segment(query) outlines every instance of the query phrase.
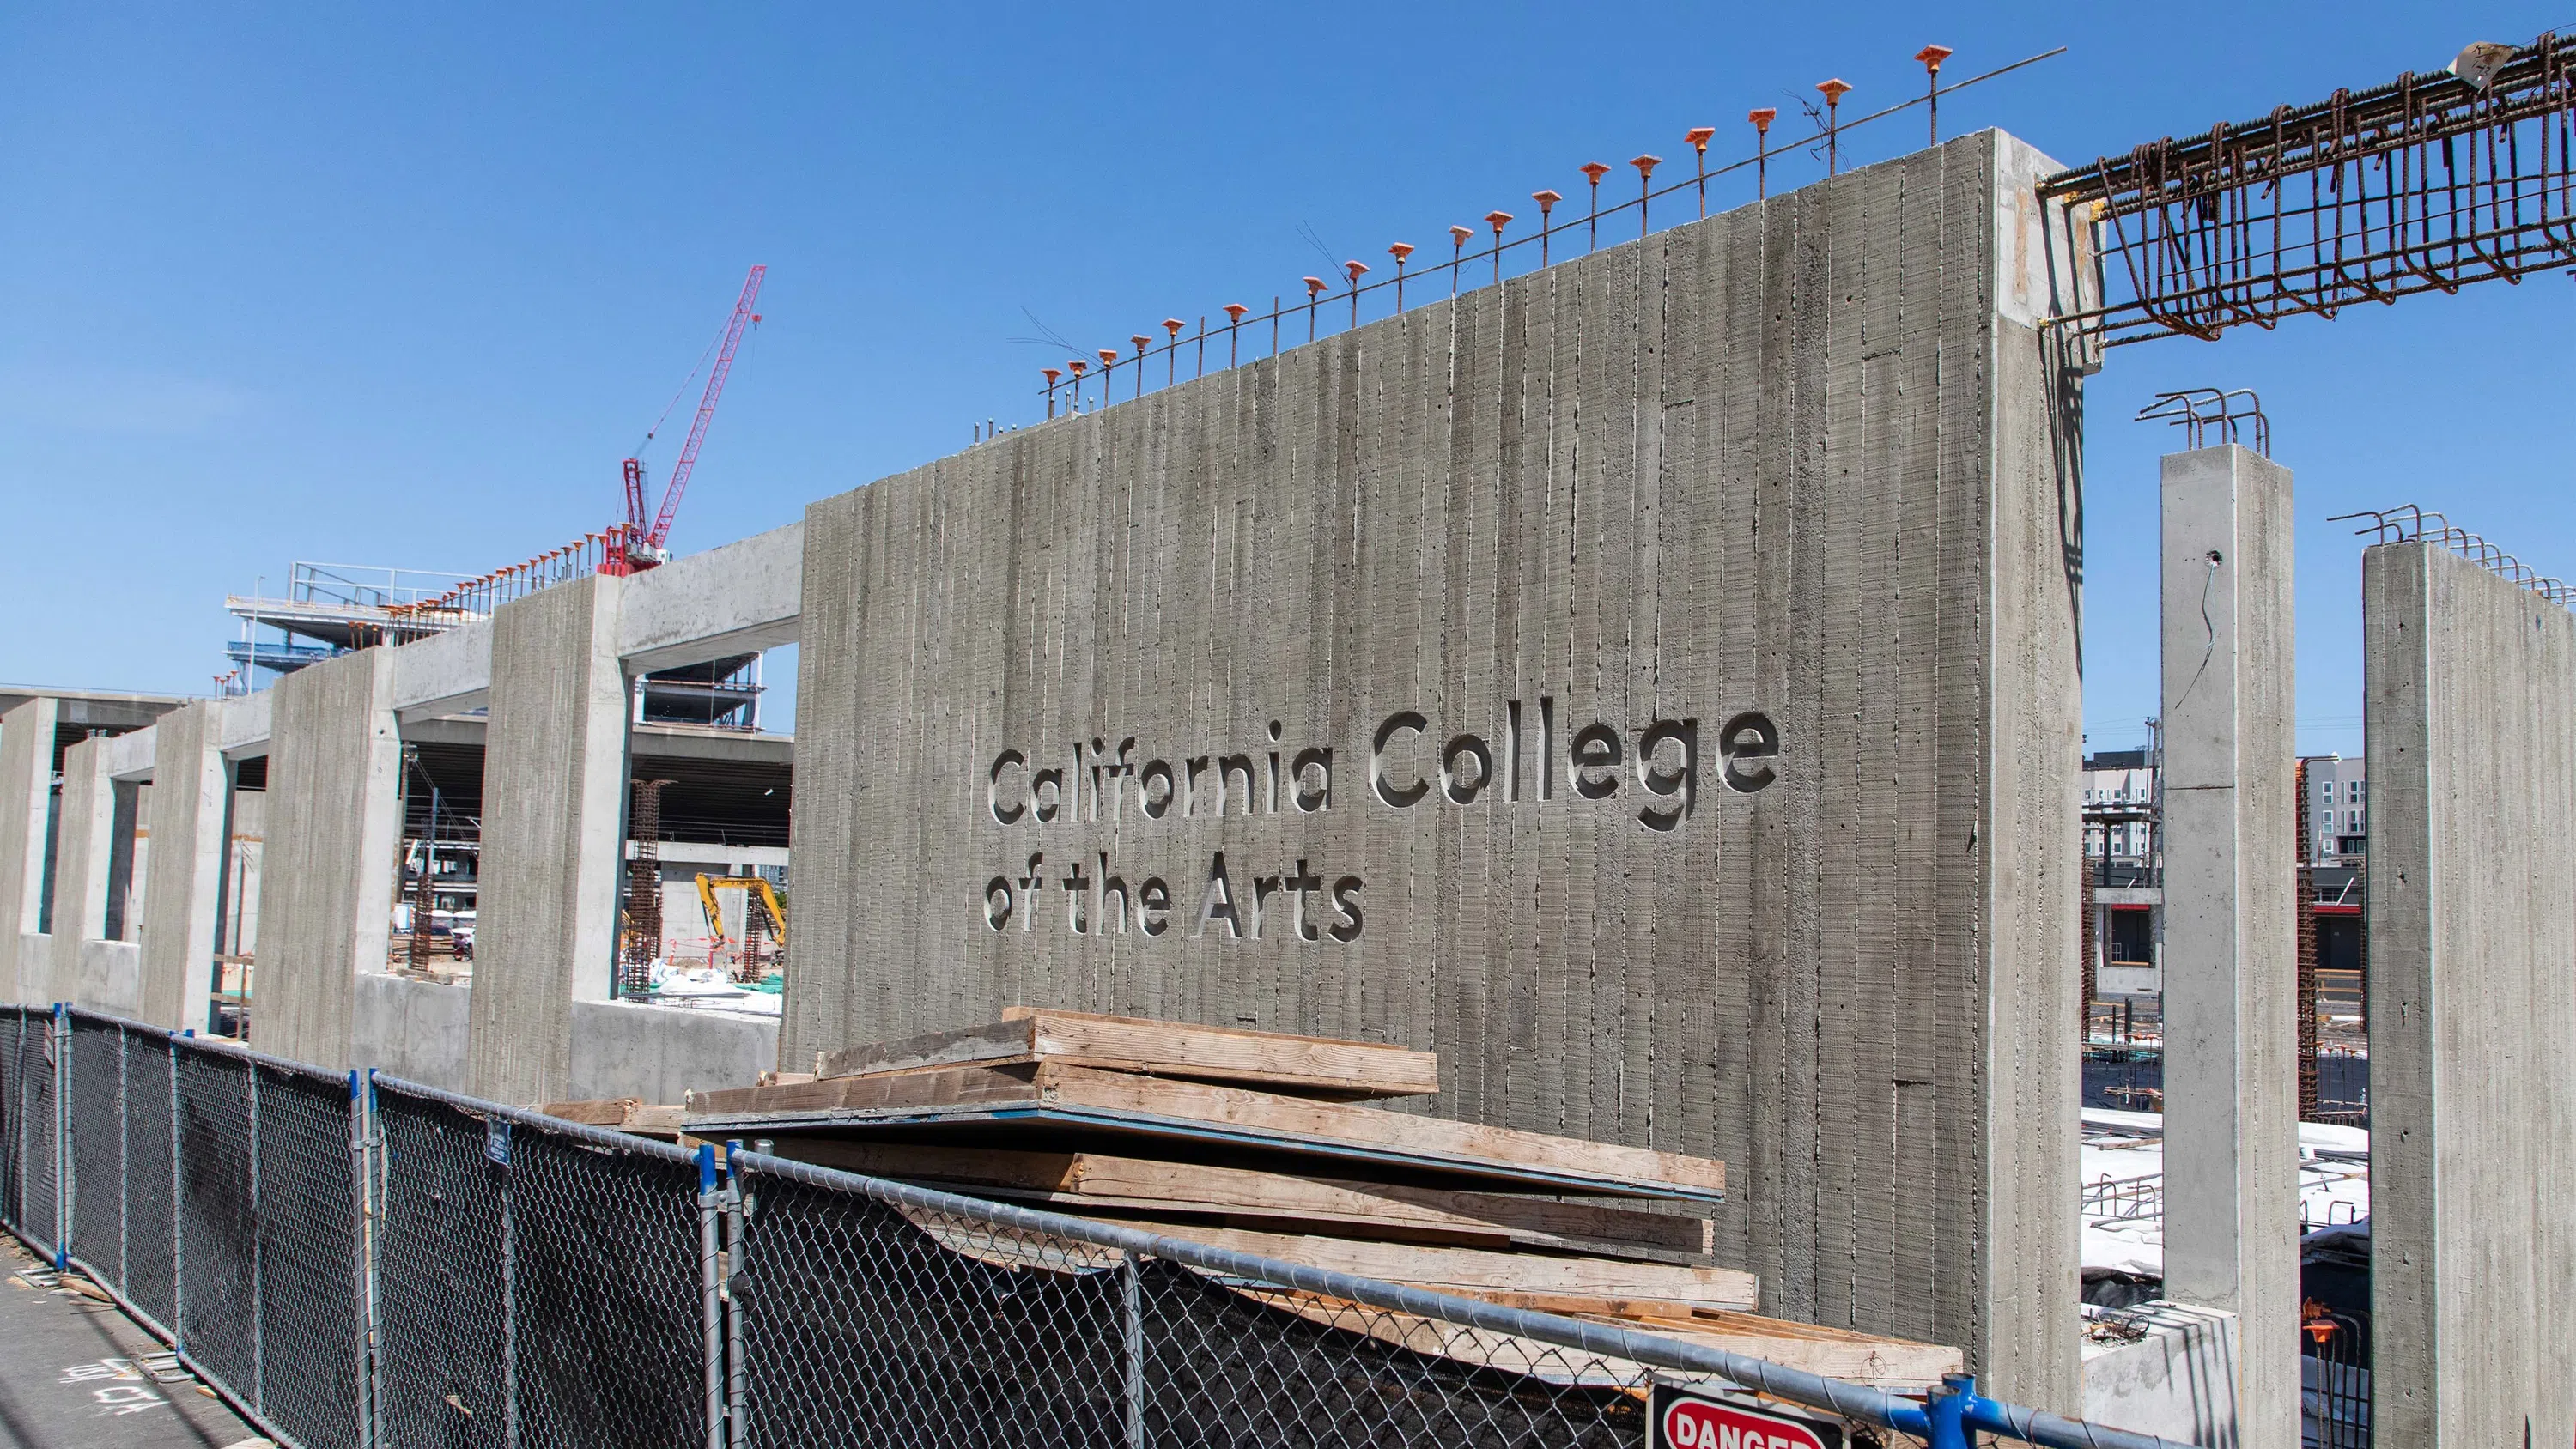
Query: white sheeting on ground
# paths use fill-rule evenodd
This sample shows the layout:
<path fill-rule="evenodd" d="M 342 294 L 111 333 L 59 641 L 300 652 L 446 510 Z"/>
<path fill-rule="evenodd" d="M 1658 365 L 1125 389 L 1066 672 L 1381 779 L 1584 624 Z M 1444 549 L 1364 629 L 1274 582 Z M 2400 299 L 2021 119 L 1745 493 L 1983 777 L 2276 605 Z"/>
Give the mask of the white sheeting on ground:
<path fill-rule="evenodd" d="M 2089 1195 L 2105 1199 L 2086 1203 L 2081 1234 L 2082 1269 L 2146 1278 L 2162 1277 L 2163 1223 L 2161 1209 L 2163 1162 L 2161 1114 L 2087 1108 L 2083 1112 L 2084 1139 L 2080 1151 L 2080 1177 Z M 2312 1231 L 2346 1230 L 2369 1215 L 2368 1130 L 2302 1122 L 2300 1129 L 2302 1215 Z"/>

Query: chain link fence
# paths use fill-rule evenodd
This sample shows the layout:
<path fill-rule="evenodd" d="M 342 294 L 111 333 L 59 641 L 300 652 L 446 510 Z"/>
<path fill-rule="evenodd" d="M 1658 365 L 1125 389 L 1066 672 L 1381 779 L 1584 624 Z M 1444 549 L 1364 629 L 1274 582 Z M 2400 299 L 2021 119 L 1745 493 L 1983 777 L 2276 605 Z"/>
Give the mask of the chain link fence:
<path fill-rule="evenodd" d="M 708 1312 L 716 1284 L 709 1234 L 714 1209 L 699 1156 L 656 1141 L 592 1130 L 379 1077 L 374 1096 L 382 1206 L 375 1288 L 381 1308 L 381 1443 L 388 1446 L 544 1446 L 721 1444 L 721 1414 L 711 1417 L 706 1385 L 723 1345 L 710 1342 Z"/>
<path fill-rule="evenodd" d="M 0 1094 L 6 1098 L 8 1155 L 0 1197 L 4 1197 L 9 1226 L 50 1261 L 58 1258 L 61 1246 L 61 1105 L 56 1057 L 57 1013 L 34 1008 L 11 1007 L 0 1021 L 0 1071 L 6 1071 Z"/>
<path fill-rule="evenodd" d="M 183 1362 L 287 1449 L 606 1449 L 638 1446 L 1049 1449 L 1692 1449 L 1651 1429 L 1658 1384 L 1755 1391 L 1844 1420 L 1852 1444 L 1917 1441 L 1963 1449 L 1977 1431 L 2069 1449 L 2158 1449 L 2164 1442 L 1982 1399 L 1964 1379 L 1901 1396 L 1607 1323 L 1548 1316 L 734 1150 L 726 1155 L 595 1129 L 379 1076 L 365 1082 L 103 1016 L 0 1008 L 0 1130 L 8 1149 L 0 1213 L 22 1238 L 75 1264 L 178 1350 Z"/>

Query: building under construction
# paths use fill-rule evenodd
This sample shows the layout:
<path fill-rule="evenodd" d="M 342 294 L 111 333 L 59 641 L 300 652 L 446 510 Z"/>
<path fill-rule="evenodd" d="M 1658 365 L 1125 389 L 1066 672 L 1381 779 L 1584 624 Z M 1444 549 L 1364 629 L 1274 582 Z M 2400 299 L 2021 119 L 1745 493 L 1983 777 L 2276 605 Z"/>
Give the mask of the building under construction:
<path fill-rule="evenodd" d="M 2086 798 L 2079 638 L 2084 491 L 2146 482 L 2083 476 L 2083 383 L 2132 343 L 2328 321 L 2339 308 L 2576 266 L 2576 74 L 2547 38 L 2072 168 L 1999 131 L 1939 138 L 1942 49 L 1926 48 L 1925 149 L 1847 171 L 1834 81 L 1805 177 L 1760 111 L 1744 163 L 1633 161 L 1634 190 L 1486 223 L 1261 312 L 1158 324 L 1049 374 L 1026 426 L 810 506 L 795 525 L 677 558 L 632 466 L 623 522 L 521 567 L 458 582 L 299 569 L 287 601 L 247 600 L 240 694 L 135 707 L 35 694 L 0 718 L 0 974 L 16 995 L 193 1030 L 231 1009 L 263 1053 L 335 1070 L 369 1066 L 489 1104 L 669 1107 L 662 1130 L 873 1151 L 889 1118 L 971 1139 L 1032 1115 L 1101 1132 L 1319 1142 L 1454 1175 L 1469 1140 L 1549 1144 L 1510 1181 L 1650 1197 L 1696 1224 L 1683 1251 L 1621 1257 L 1619 1303 L 1651 1302 L 1720 1337 L 1758 1310 L 1770 1339 L 1949 1353 L 1992 1395 L 2183 1443 L 2349 1442 L 2362 1420 L 2407 1443 L 2576 1442 L 2571 1068 L 2554 1046 L 2575 1010 L 2576 628 L 2565 587 L 2420 506 L 2372 512 L 2362 580 L 2371 801 L 2315 793 L 2344 774 L 2295 756 L 2292 470 L 2226 395 L 2182 402 L 2160 490 L 2164 706 L 2146 797 Z M 1402 1053 L 1410 1112 L 1093 1064 L 1036 1043 L 1048 1013 Z M 1579 1254 L 1559 1243 L 1501 1257 L 1486 1302 L 1554 1310 Z M 256 950 L 224 911 L 249 778 L 261 796 Z M 2325 1022 L 2367 1045 L 2367 1124 L 2330 1119 Z M 2088 1108 L 2088 1054 L 2153 1045 L 2155 1094 Z M 794 641 L 801 657 L 794 736 L 759 731 L 757 656 Z M 1237 1231 L 1248 1208 L 1166 1196 L 1151 1210 Z M 2530 1064 L 2508 1093 L 2446 1041 Z M 2136 1293 L 2086 1296 L 2109 1238 Z M 716 959 L 692 966 L 673 926 L 695 916 Z"/>

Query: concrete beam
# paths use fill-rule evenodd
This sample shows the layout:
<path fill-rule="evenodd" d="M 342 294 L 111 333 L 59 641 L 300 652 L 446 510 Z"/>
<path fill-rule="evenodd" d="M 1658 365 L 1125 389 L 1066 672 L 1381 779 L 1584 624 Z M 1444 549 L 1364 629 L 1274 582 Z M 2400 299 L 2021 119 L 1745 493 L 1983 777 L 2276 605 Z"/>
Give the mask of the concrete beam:
<path fill-rule="evenodd" d="M 572 1003 L 612 996 L 627 779 L 627 687 L 615 648 L 624 580 L 594 575 L 503 605 L 494 617 L 492 707 L 485 738 L 483 840 L 468 1058 L 471 1091 L 513 1104 L 565 1100 L 572 1073 Z"/>
<path fill-rule="evenodd" d="M 102 768 L 111 780 L 126 783 L 149 783 L 153 776 L 156 754 L 156 727 L 146 727 L 108 738 L 102 753 Z"/>
<path fill-rule="evenodd" d="M 393 692 L 396 714 L 403 723 L 488 707 L 493 626 L 487 621 L 469 624 L 394 648 Z"/>
<path fill-rule="evenodd" d="M 683 558 L 627 580 L 613 628 L 612 647 L 633 675 L 796 643 L 799 628 L 803 523 L 798 523 Z M 394 709 L 404 725 L 490 707 L 494 622 L 482 620 L 392 649 Z M 234 760 L 264 755 L 271 728 L 265 705 L 271 690 L 246 697 L 255 706 L 228 719 L 223 751 Z M 130 706 L 110 697 L 92 696 L 100 710 L 130 714 L 139 725 L 181 702 L 138 698 Z"/>
<path fill-rule="evenodd" d="M 10 1002 L 31 1003 L 28 988 L 42 984 L 26 980 L 26 941 L 35 936 L 43 916 L 49 869 L 54 751 L 59 715 L 58 701 L 48 696 L 25 699 L 0 715 L 0 985 Z M 32 963 L 42 973 L 47 962 Z"/>
<path fill-rule="evenodd" d="M 618 620 L 617 649 L 631 674 L 637 675 L 780 646 L 797 641 L 800 621 L 804 523 L 799 522 L 675 561 L 629 579 Z"/>
<path fill-rule="evenodd" d="M 2372 1115 L 2373 1416 L 2378 1443 L 2423 1446 L 2561 1445 L 2576 1440 L 2576 1068 L 2569 1029 L 2576 1015 L 2576 843 L 2576 620 L 2566 610 L 2444 549 L 2421 542 L 2372 546 L 2363 557 L 2363 621 L 2369 811 L 2367 942 Z"/>
<path fill-rule="evenodd" d="M 53 700 L 60 725 L 81 729 L 131 730 L 146 727 L 163 714 L 188 702 L 185 698 L 175 696 L 0 684 L 0 715 L 35 699 Z"/>
<path fill-rule="evenodd" d="M 275 689 L 254 693 L 230 702 L 220 721 L 219 748 L 226 758 L 236 761 L 269 755 L 275 708 Z"/>
<path fill-rule="evenodd" d="M 256 697 L 272 700 L 275 732 L 270 755 L 252 1008 L 254 1039 L 271 1053 L 335 1069 L 350 1065 L 354 977 L 385 970 L 399 830 L 400 741 L 391 701 L 392 650 L 371 649 L 308 666 Z"/>
<path fill-rule="evenodd" d="M 2167 456 L 2162 464 L 2162 643 L 2164 751 L 2165 1296 L 2237 1314 L 2242 1347 L 2237 1400 L 2241 1443 L 2252 1449 L 2295 1449 L 2300 1441 L 2296 1024 L 2293 537 L 2289 470 L 2231 444 Z"/>
<path fill-rule="evenodd" d="M 638 758 L 679 759 L 721 762 L 793 765 L 794 737 L 782 734 L 752 734 L 699 727 L 648 724 L 630 726 L 631 753 Z M 446 717 L 405 722 L 402 736 L 410 742 L 486 746 L 489 736 L 489 720 L 469 717 Z"/>
<path fill-rule="evenodd" d="M 144 1020 L 172 1030 L 207 1026 L 229 850 L 230 772 L 220 749 L 223 716 L 237 705 L 203 700 L 164 717 L 152 732 L 157 736 L 154 786 L 147 811 L 151 845 L 146 860 L 138 1015 Z"/>

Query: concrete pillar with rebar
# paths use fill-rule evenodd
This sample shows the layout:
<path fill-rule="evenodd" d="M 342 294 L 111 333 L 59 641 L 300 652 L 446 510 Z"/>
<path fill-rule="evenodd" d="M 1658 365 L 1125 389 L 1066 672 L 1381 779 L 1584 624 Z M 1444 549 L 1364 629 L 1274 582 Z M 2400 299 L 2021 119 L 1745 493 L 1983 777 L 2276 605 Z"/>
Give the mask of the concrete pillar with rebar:
<path fill-rule="evenodd" d="M 2576 763 L 2576 620 L 2565 607 L 2438 544 L 2417 541 L 2372 546 L 2362 564 L 2370 893 L 2366 922 L 2371 1070 L 2374 1417 L 2378 1443 L 2427 1446 L 2562 1445 L 2576 1438 L 2576 1089 L 2570 1034 L 2576 1011 Z"/>
<path fill-rule="evenodd" d="M 2161 541 L 2164 729 L 2165 1293 L 2171 1299 L 2238 1313 L 2240 1442 L 2250 1449 L 2295 1449 L 2299 1442 L 2297 1174 L 2293 791 L 2295 698 L 2291 474 L 2253 451 L 2231 444 L 2170 455 L 2163 460 Z"/>

